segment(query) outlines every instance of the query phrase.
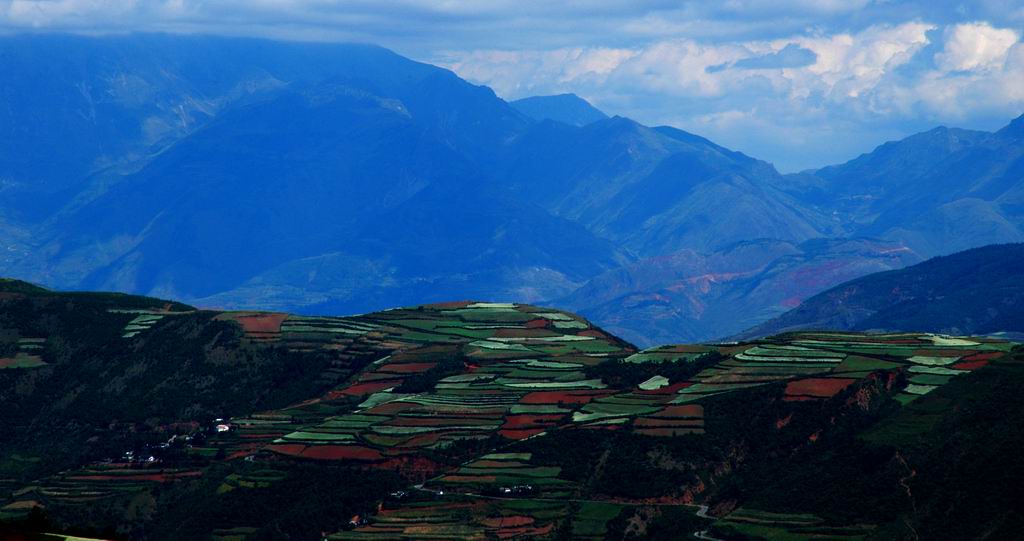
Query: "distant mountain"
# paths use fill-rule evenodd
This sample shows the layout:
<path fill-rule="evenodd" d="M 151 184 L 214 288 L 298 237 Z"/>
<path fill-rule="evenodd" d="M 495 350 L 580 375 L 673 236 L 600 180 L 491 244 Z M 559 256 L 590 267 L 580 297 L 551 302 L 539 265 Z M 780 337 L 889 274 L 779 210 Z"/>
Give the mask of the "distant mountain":
<path fill-rule="evenodd" d="M 202 306 L 350 313 L 453 298 L 531 301 L 561 299 L 644 344 L 655 339 L 633 332 L 656 332 L 665 340 L 703 339 L 739 330 L 778 313 L 785 299 L 808 296 L 864 272 L 888 269 L 911 261 L 881 258 L 871 249 L 842 252 L 843 272 L 822 272 L 794 288 L 768 274 L 753 274 L 742 288 L 701 293 L 697 304 L 685 295 L 661 295 L 660 308 L 636 301 L 663 289 L 657 278 L 631 289 L 617 285 L 614 276 L 685 275 L 692 259 L 714 261 L 739 243 L 766 240 L 772 248 L 737 267 L 753 273 L 766 258 L 803 253 L 802 243 L 816 239 L 875 238 L 925 256 L 995 242 L 1024 240 L 1023 119 L 993 133 L 942 128 L 885 145 L 849 163 L 794 175 L 780 175 L 772 165 L 675 128 L 645 126 L 624 117 L 607 118 L 574 95 L 548 96 L 506 103 L 486 87 L 470 84 L 448 71 L 373 46 L 154 35 L 97 37 L 35 35 L 0 37 L 0 70 L 18 74 L 0 95 L 0 200 L 0 272 L 60 288 L 112 289 L 184 299 Z M 619 305 L 599 289 L 622 294 Z M 649 317 L 663 322 L 653 327 L 639 323 Z"/>
<path fill-rule="evenodd" d="M 741 333 L 736 337 L 744 339 L 801 329 L 876 330 L 916 330 L 956 334 L 981 334 L 1007 331 L 1017 333 L 1024 332 L 1024 243 L 986 246 L 932 259 L 903 269 L 873 274 L 844 283 L 808 299 L 798 307 L 772 320 Z"/>
<path fill-rule="evenodd" d="M 846 163 L 788 177 L 786 190 L 804 203 L 823 211 L 833 213 L 848 235 L 863 235 L 903 242 L 923 255 L 941 255 L 992 243 L 1019 242 L 1024 240 L 1024 116 L 998 131 L 991 133 L 941 127 L 894 142 L 887 143 L 868 153 Z"/>
<path fill-rule="evenodd" d="M 86 112 L 74 88 L 93 87 L 108 97 L 115 81 L 130 80 L 155 93 L 171 79 L 185 89 L 171 97 L 171 110 L 213 91 L 201 86 L 223 64 L 234 66 L 219 75 L 255 92 L 239 102 L 222 101 L 188 129 L 136 152 L 131 167 L 97 168 L 95 155 L 78 169 L 64 168 L 64 183 L 55 195 L 35 189 L 40 182 L 26 180 L 15 193 L 59 208 L 35 226 L 34 245 L 17 245 L 24 255 L 7 269 L 52 285 L 159 293 L 197 299 L 233 290 L 281 266 L 336 255 L 384 270 L 360 277 L 370 290 L 330 300 L 343 311 L 379 308 L 429 289 L 432 297 L 451 298 L 477 292 L 486 297 L 510 297 L 535 285 L 530 276 L 540 273 L 557 289 L 544 294 L 564 294 L 597 272 L 627 261 L 608 240 L 599 239 L 582 227 L 531 205 L 494 192 L 486 180 L 503 142 L 533 122 L 483 87 L 467 84 L 449 71 L 408 60 L 381 48 L 355 45 L 284 44 L 246 40 L 149 36 L 117 38 L 13 38 L 11 58 L 48 54 L 56 61 L 64 48 L 75 48 L 70 61 L 82 58 L 97 70 L 68 71 L 63 78 L 46 83 L 75 99 L 48 114 L 78 118 Z M 131 140 L 154 119 L 150 110 L 116 102 L 115 112 L 96 112 L 119 120 L 126 134 L 98 134 L 90 121 L 77 128 L 88 140 Z M 309 281 L 307 273 L 279 286 L 292 292 Z M 290 307 L 305 305 L 311 293 L 299 292 L 288 301 Z M 30 224 L 32 216 L 15 204 L 9 213 Z M 165 67 L 150 74 L 161 55 L 168 57 Z M 252 73 L 274 84 L 255 85 Z M 409 288 L 388 297 L 397 284 Z M 27 119 L 12 119 L 19 127 L 30 124 Z M 448 290 L 438 283 L 439 276 L 449 281 Z M 459 246 L 440 257 L 437 250 Z M 70 145 L 75 152 L 98 152 Z"/>
<path fill-rule="evenodd" d="M 784 183 L 783 177 L 769 164 L 725 148 L 699 136 L 669 127 L 650 128 L 623 117 L 614 117 L 579 128 L 558 124 L 535 124 L 515 138 L 495 173 L 514 196 L 534 203 L 562 217 L 584 224 L 589 230 L 643 256 L 665 255 L 683 249 L 713 251 L 745 239 L 768 238 L 797 242 L 826 235 L 832 225 L 827 215 L 807 208 L 776 186 Z"/>
<path fill-rule="evenodd" d="M 525 267 L 549 268 L 575 282 L 623 261 L 610 242 L 597 239 L 582 227 L 515 200 L 488 195 L 471 158 L 455 150 L 414 121 L 401 105 L 345 87 L 318 88 L 303 92 L 284 91 L 260 103 L 226 113 L 201 130 L 160 154 L 137 172 L 125 176 L 99 196 L 65 211 L 56 222 L 52 244 L 60 248 L 47 267 L 52 281 L 95 289 L 119 289 L 199 298 L 233 289 L 251 278 L 288 262 L 339 252 L 384 264 L 394 274 L 423 281 L 434 275 L 466 275 L 483 270 Z M 478 282 L 488 297 L 500 296 L 504 284 L 491 279 Z M 521 228 L 525 230 L 544 234 L 499 234 Z M 572 245 L 584 254 L 575 256 L 560 247 Z M 427 256 L 445 248 L 451 249 L 442 259 Z"/>
<path fill-rule="evenodd" d="M 446 70 L 412 61 L 384 49 L 364 45 L 283 43 L 222 38 L 142 35 L 115 37 L 20 36 L 0 38 L 0 67 L 23 75 L 0 96 L 10 129 L 0 143 L 0 228 L 9 233 L 0 270 L 60 288 L 112 289 L 182 298 L 205 305 L 352 312 L 451 298 L 534 300 L 566 296 L 591 278 L 642 256 L 657 256 L 683 249 L 712 250 L 755 237 L 797 242 L 824 235 L 831 223 L 824 214 L 801 207 L 795 198 L 775 186 L 786 184 L 772 166 L 679 130 L 646 127 L 625 118 L 601 119 L 582 126 L 531 118 L 484 87 L 472 85 Z M 530 102 L 534 106 L 568 101 L 582 107 L 575 98 L 557 97 Z M 55 132 L 68 133 L 62 144 L 51 144 Z"/>
<path fill-rule="evenodd" d="M 574 94 L 569 93 L 549 96 L 535 96 L 509 102 L 514 108 L 536 121 L 551 120 L 579 127 L 608 118 L 607 115 L 582 98 Z"/>
<path fill-rule="evenodd" d="M 552 302 L 566 307 L 602 323 L 605 328 L 642 346 L 675 341 L 696 342 L 709 340 L 737 332 L 781 314 L 803 302 L 806 298 L 843 281 L 884 270 L 896 269 L 920 261 L 920 257 L 904 246 L 888 242 L 867 240 L 830 240 L 818 239 L 797 244 L 771 240 L 746 241 L 709 254 L 700 254 L 687 250 L 667 256 L 647 258 L 599 275 L 569 296 Z"/>

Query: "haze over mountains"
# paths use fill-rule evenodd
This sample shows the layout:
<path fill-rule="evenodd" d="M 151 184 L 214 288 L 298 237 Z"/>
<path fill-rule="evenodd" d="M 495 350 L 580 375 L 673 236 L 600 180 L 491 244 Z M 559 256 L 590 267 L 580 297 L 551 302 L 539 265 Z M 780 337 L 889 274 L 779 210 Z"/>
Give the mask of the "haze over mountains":
<path fill-rule="evenodd" d="M 659 343 L 678 335 L 718 337 L 739 332 L 799 305 L 802 300 L 829 286 L 853 278 L 902 267 L 918 261 L 918 256 L 901 244 L 871 240 L 814 239 L 798 243 L 770 240 L 745 241 L 708 254 L 684 250 L 669 255 L 649 258 L 601 274 L 567 297 L 555 301 L 558 305 L 588 314 L 609 330 L 637 344 Z"/>
<path fill-rule="evenodd" d="M 780 175 L 772 165 L 672 127 L 646 127 L 623 117 L 608 117 L 576 96 L 541 97 L 507 103 L 488 88 L 472 85 L 449 72 L 370 46 L 147 35 L 97 38 L 33 35 L 0 38 L 0 70 L 21 74 L 0 89 L 0 232 L 5 240 L 0 272 L 61 288 L 109 289 L 173 297 L 202 305 L 345 313 L 458 298 L 524 301 L 567 299 L 568 306 L 638 342 L 707 340 L 743 329 L 723 322 L 759 323 L 842 281 L 973 246 L 1024 240 L 1024 118 L 995 133 L 942 128 L 885 145 L 848 163 L 794 175 Z"/>
<path fill-rule="evenodd" d="M 793 310 L 737 335 L 737 339 L 746 339 L 800 329 L 827 329 L 857 331 L 883 331 L 889 329 L 913 329 L 951 334 L 985 334 L 1011 330 L 1020 333 L 1024 326 L 1024 243 L 988 246 L 937 258 L 902 269 L 868 275 L 842 284 L 809 298 Z"/>

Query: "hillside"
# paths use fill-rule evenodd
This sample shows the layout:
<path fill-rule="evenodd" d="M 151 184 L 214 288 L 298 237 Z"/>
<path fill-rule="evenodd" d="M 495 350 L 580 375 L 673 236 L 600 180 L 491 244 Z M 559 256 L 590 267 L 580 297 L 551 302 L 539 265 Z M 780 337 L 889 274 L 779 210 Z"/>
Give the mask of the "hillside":
<path fill-rule="evenodd" d="M 281 313 L 200 311 L 182 304 L 125 295 L 51 292 L 22 282 L 0 282 L 0 417 L 5 427 L 0 451 L 0 533 L 57 530 L 110 539 L 472 539 L 674 539 L 697 532 L 720 538 L 918 539 L 952 532 L 961 539 L 1004 537 L 1022 525 L 1013 509 L 1024 475 L 1012 454 L 1024 441 L 1018 398 L 1024 389 L 1024 360 L 1011 342 L 920 333 L 889 335 L 803 333 L 732 345 L 665 346 L 640 351 L 571 313 L 519 304 L 457 302 L 399 309 L 345 318 L 298 316 Z"/>
<path fill-rule="evenodd" d="M 1005 244 L 973 249 L 942 257 L 937 257 L 904 269 L 873 274 L 847 282 L 807 299 L 798 307 L 778 317 L 739 334 L 741 339 L 800 329 L 872 330 L 920 329 L 925 331 L 959 334 L 987 334 L 1007 331 L 1017 333 L 1024 330 L 1024 244 Z"/>
<path fill-rule="evenodd" d="M 670 342 L 704 342 L 740 331 L 784 313 L 832 284 L 880 271 L 895 269 L 920 261 L 919 256 L 900 244 L 865 239 L 851 240 L 814 239 L 799 244 L 772 240 L 747 241 L 707 254 L 687 250 L 666 256 L 647 258 L 601 274 L 570 295 L 553 302 L 601 323 L 604 328 L 643 347 Z"/>

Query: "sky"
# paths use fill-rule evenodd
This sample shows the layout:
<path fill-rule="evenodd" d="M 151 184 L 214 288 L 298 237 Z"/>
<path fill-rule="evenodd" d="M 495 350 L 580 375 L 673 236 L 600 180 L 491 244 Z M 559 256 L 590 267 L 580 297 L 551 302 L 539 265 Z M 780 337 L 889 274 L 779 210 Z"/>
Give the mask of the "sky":
<path fill-rule="evenodd" d="M 68 32 L 98 34 L 143 31 L 251 36 L 290 40 L 353 41 L 379 44 L 414 59 L 447 67 L 473 83 L 489 85 L 504 99 L 569 92 L 580 95 L 608 114 L 627 116 L 649 125 L 672 125 L 765 160 L 788 172 L 846 161 L 884 142 L 942 125 L 994 131 L 1024 111 L 1024 0 L 672 0 L 489 0 L 0 0 L 0 32 Z"/>

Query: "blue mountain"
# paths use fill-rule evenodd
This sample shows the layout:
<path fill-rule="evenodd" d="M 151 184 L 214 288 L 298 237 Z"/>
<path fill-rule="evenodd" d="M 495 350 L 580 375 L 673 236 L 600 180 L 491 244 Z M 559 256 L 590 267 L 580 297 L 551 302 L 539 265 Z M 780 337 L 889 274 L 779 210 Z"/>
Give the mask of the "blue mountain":
<path fill-rule="evenodd" d="M 551 120 L 579 127 L 608 118 L 607 115 L 582 98 L 571 93 L 557 95 L 528 97 L 510 102 L 513 107 L 530 118 L 538 121 Z"/>
<path fill-rule="evenodd" d="M 867 330 L 912 330 L 954 334 L 984 334 L 1006 332 L 1019 336 L 1024 330 L 1024 244 L 1014 243 L 981 247 L 931 259 L 904 269 L 875 273 L 843 283 L 810 298 L 799 307 L 739 334 L 738 338 L 745 339 L 801 329 Z"/>
<path fill-rule="evenodd" d="M 507 103 L 487 87 L 470 84 L 451 72 L 369 45 L 282 42 L 197 36 L 135 35 L 102 37 L 25 35 L 0 37 L 0 71 L 14 74 L 0 91 L 0 230 L 5 241 L 0 272 L 59 288 L 109 289 L 179 298 L 201 305 L 347 313 L 454 298 L 535 301 L 567 298 L 584 285 L 592 298 L 611 299 L 601 286 L 620 287 L 607 276 L 676 275 L 658 262 L 681 252 L 709 258 L 743 242 L 764 241 L 792 247 L 821 238 L 870 238 L 926 256 L 987 243 L 1020 240 L 1024 206 L 1021 119 L 995 134 L 943 128 L 886 145 L 851 162 L 796 175 L 780 175 L 772 165 L 675 128 L 645 126 L 627 118 L 607 117 L 576 96 L 546 96 Z M 662 340 L 710 338 L 683 296 L 669 296 L 674 330 L 657 334 Z M 715 320 L 777 315 L 779 299 L 765 294 L 755 307 L 728 301 L 732 293 L 713 297 Z M 815 248 L 809 262 L 841 258 L 861 274 L 878 269 L 869 250 L 856 262 L 841 242 Z M 593 316 L 641 321 L 645 312 L 631 304 L 591 310 Z M 813 287 L 823 289 L 854 276 L 834 274 Z M 663 287 L 653 280 L 637 285 L 635 293 Z"/>
<path fill-rule="evenodd" d="M 538 98 L 515 106 L 441 68 L 411 61 L 384 49 L 365 45 L 284 43 L 221 38 L 143 35 L 117 37 L 19 36 L 0 39 L 0 69 L 26 74 L 7 90 L 4 124 L 13 127 L 0 151 L 0 169 L 8 180 L 0 220 L 15 239 L 3 271 L 58 287 L 99 288 L 175 296 L 234 306 L 273 302 L 290 309 L 314 306 L 350 311 L 458 297 L 535 300 L 566 295 L 591 277 L 635 259 L 677 249 L 712 247 L 757 235 L 800 241 L 820 235 L 821 216 L 798 209 L 791 197 L 773 186 L 783 179 L 771 166 L 685 133 L 588 112 L 594 122 L 561 122 L 522 113 L 531 107 L 564 112 L 563 121 L 588 109 L 575 97 Z M 751 228 L 750 214 L 762 218 Z"/>
<path fill-rule="evenodd" d="M 833 213 L 847 234 L 872 236 L 902 242 L 924 255 L 941 255 L 988 244 L 1024 241 L 1024 116 L 994 133 L 941 127 L 897 141 L 885 143 L 873 151 L 848 162 L 788 177 L 788 191 L 809 206 Z"/>

